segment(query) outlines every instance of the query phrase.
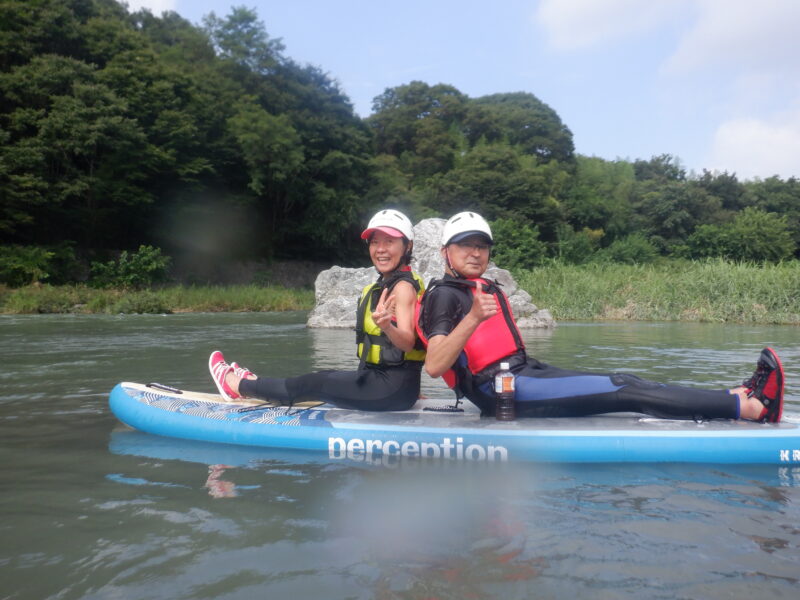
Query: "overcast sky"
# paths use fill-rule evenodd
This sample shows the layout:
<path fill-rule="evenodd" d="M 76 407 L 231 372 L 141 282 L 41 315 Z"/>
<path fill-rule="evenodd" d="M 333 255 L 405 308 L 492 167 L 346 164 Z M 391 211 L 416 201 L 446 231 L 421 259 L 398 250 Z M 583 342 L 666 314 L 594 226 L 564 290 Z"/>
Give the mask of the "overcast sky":
<path fill-rule="evenodd" d="M 360 115 L 369 116 L 373 98 L 386 89 L 416 80 L 450 84 L 471 97 L 502 92 L 529 91 L 553 108 L 572 132 L 578 154 L 633 160 L 668 153 L 678 157 L 687 169 L 699 173 L 704 169 L 733 172 L 741 179 L 800 176 L 800 0 L 404 0 L 398 3 L 375 0 L 127 0 L 131 9 L 146 7 L 156 14 L 172 9 L 197 25 L 211 11 L 222 17 L 235 5 L 255 9 L 271 37 L 283 39 L 286 56 L 300 63 L 317 65 L 338 81 Z"/>

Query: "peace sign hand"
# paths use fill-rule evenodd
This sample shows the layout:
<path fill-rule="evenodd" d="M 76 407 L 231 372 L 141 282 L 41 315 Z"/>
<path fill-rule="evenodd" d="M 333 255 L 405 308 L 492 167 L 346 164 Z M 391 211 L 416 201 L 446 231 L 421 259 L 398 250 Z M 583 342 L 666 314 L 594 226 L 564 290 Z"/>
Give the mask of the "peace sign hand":
<path fill-rule="evenodd" d="M 372 313 L 372 320 L 382 329 L 384 329 L 390 325 L 392 317 L 395 315 L 396 303 L 395 295 L 388 296 L 388 289 L 384 289 L 382 292 L 374 311 Z"/>

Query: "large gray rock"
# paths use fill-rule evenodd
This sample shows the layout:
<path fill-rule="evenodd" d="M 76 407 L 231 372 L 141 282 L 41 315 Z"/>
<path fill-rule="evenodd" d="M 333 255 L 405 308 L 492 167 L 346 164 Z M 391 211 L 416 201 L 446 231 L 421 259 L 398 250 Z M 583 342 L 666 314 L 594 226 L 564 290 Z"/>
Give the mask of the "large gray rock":
<path fill-rule="evenodd" d="M 373 267 L 357 268 L 344 268 L 335 266 L 318 274 L 315 284 L 316 305 L 309 315 L 307 326 L 314 328 L 353 328 L 355 324 L 355 315 L 357 300 L 363 288 L 377 278 L 377 272 Z M 427 282 L 444 274 L 444 262 L 440 253 L 442 229 L 445 219 L 424 219 L 414 226 L 415 238 L 412 267 Z M 552 328 L 556 323 L 547 309 L 538 309 L 532 302 L 530 295 L 519 287 L 509 272 L 490 263 L 485 277 L 499 281 L 507 295 L 519 327 L 524 328 Z"/>

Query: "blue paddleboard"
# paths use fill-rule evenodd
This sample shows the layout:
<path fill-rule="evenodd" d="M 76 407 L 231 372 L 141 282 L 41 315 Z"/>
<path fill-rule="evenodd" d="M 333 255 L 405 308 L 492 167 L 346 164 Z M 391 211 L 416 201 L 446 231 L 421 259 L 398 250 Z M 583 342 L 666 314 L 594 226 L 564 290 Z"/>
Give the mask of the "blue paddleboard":
<path fill-rule="evenodd" d="M 254 447 L 309 450 L 324 453 L 330 460 L 372 460 L 399 456 L 490 462 L 610 463 L 615 462 L 661 462 L 800 465 L 800 419 L 785 413 L 783 423 L 763 424 L 744 421 L 716 421 L 704 422 L 665 420 L 638 415 L 620 414 L 578 418 L 527 419 L 505 422 L 482 416 L 469 402 L 462 404 L 463 412 L 441 412 L 452 400 L 420 400 L 410 412 L 361 412 L 310 403 L 293 407 L 228 403 L 217 395 L 124 382 L 115 386 L 110 395 L 110 408 L 119 420 L 134 429 L 161 436 Z"/>

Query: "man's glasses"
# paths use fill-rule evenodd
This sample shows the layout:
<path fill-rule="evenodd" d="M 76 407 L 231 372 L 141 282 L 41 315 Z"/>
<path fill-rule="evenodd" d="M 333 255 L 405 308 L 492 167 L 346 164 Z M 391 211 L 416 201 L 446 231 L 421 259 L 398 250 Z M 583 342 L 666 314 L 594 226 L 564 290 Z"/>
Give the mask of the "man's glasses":
<path fill-rule="evenodd" d="M 457 242 L 454 244 L 462 250 L 468 252 L 472 252 L 476 250 L 480 252 L 486 252 L 490 249 L 490 245 L 486 243 L 472 242 Z"/>

